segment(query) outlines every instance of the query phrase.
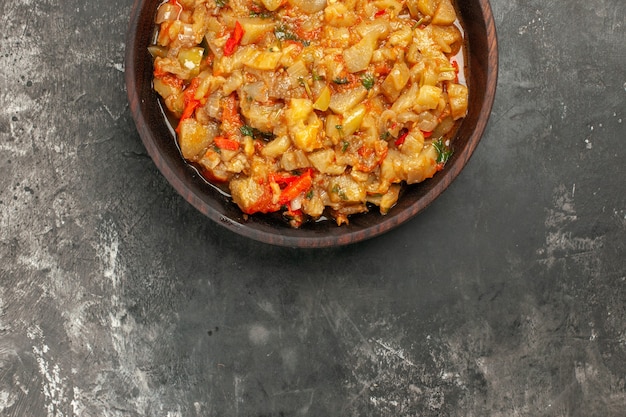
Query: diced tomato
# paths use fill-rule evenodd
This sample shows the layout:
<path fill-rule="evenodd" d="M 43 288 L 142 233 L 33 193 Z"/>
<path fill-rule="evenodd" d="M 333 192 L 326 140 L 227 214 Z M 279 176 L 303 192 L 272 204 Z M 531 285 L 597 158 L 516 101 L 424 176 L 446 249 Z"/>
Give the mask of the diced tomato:
<path fill-rule="evenodd" d="M 398 137 L 394 143 L 396 147 L 400 147 L 404 142 L 405 141 L 407 136 L 408 136 L 408 131 L 406 131 Z"/>
<path fill-rule="evenodd" d="M 186 104 L 181 117 L 179 123 L 187 119 L 192 117 L 197 107 L 199 107 L 200 103 L 199 101 L 195 100 L 193 100 Z"/>
<path fill-rule="evenodd" d="M 244 30 L 238 20 L 231 35 L 224 46 L 223 52 L 225 56 L 229 56 L 233 54 L 237 46 L 239 45 L 244 34 Z"/>
<path fill-rule="evenodd" d="M 382 9 L 378 11 L 377 11 L 374 16 L 376 17 L 380 17 L 384 15 L 387 12 L 383 9 Z"/>
<path fill-rule="evenodd" d="M 273 172 L 269 174 L 268 178 L 270 182 L 274 182 L 280 185 L 281 186 L 286 186 L 292 183 L 297 180 L 298 180 L 299 176 L 283 174 L 274 172 Z"/>
<path fill-rule="evenodd" d="M 201 104 L 199 100 L 195 99 L 195 94 L 200 83 L 200 78 L 194 78 L 185 90 L 184 93 L 184 109 L 177 128 L 176 130 L 179 134 L 180 122 L 192 117 L 195 111 Z"/>
<path fill-rule="evenodd" d="M 312 171 L 309 169 L 300 176 L 295 180 L 290 183 L 283 189 L 279 198 L 279 204 L 284 205 L 290 202 L 301 194 L 307 192 L 311 188 L 312 184 Z"/>
<path fill-rule="evenodd" d="M 184 93 L 184 108 L 178 125 L 176 129 L 177 133 L 181 133 L 179 131 L 181 125 L 180 123 L 185 120 L 192 117 L 195 111 L 200 105 L 200 101 L 196 100 L 194 96 L 196 91 L 199 84 L 199 79 L 194 78 L 185 90 Z"/>
<path fill-rule="evenodd" d="M 217 136 L 214 138 L 214 142 L 217 147 L 224 150 L 228 150 L 235 151 L 239 150 L 240 144 L 238 141 L 224 137 L 225 136 Z"/>
<path fill-rule="evenodd" d="M 374 72 L 375 75 L 379 76 L 386 75 L 390 73 L 392 68 L 387 62 L 383 62 L 375 67 Z"/>

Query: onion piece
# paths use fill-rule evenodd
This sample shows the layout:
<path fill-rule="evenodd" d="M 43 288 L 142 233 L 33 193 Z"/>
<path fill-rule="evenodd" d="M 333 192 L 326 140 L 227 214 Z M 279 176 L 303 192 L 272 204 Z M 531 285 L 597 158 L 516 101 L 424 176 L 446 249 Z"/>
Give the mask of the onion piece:
<path fill-rule="evenodd" d="M 178 20 L 181 11 L 180 7 L 170 3 L 164 3 L 159 7 L 156 18 L 155 23 L 160 24 L 166 21 L 173 21 Z"/>
<path fill-rule="evenodd" d="M 287 0 L 293 6 L 295 6 L 307 13 L 314 13 L 318 12 L 322 10 L 326 7 L 327 1 L 325 0 Z"/>
<path fill-rule="evenodd" d="M 178 40 L 182 43 L 187 44 L 185 43 L 189 42 L 193 44 L 197 43 L 195 41 L 196 35 L 192 24 L 182 24 L 182 30 L 180 34 L 178 36 Z"/>

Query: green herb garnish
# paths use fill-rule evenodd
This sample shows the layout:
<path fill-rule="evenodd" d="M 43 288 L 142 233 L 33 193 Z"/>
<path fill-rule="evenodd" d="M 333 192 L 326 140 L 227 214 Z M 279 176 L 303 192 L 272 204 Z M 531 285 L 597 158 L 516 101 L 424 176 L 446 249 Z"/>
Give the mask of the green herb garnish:
<path fill-rule="evenodd" d="M 240 131 L 244 136 L 248 136 L 253 137 L 254 135 L 254 130 L 252 127 L 245 125 L 240 127 Z"/>
<path fill-rule="evenodd" d="M 331 190 L 332 193 L 336 194 L 343 200 L 347 200 L 347 196 L 344 191 L 340 188 L 338 184 L 334 184 Z"/>
<path fill-rule="evenodd" d="M 444 143 L 443 139 L 440 138 L 432 143 L 436 150 L 438 155 L 436 163 L 441 164 L 445 164 L 449 159 L 453 153 L 452 149 Z"/>
<path fill-rule="evenodd" d="M 306 92 L 309 97 L 312 97 L 313 95 L 313 94 L 308 84 L 304 78 L 303 77 L 299 77 L 298 80 L 300 86 L 304 87 Z"/>
<path fill-rule="evenodd" d="M 267 132 L 263 132 L 258 129 L 252 127 L 247 125 L 244 125 L 240 127 L 240 132 L 245 136 L 249 136 L 255 138 L 260 138 L 264 140 L 270 140 L 274 138 L 274 134 Z"/>
<path fill-rule="evenodd" d="M 321 81 L 325 80 L 325 77 L 319 74 L 314 70 L 312 72 L 312 77 L 314 81 Z"/>
<path fill-rule="evenodd" d="M 361 82 L 364 87 L 368 90 L 369 90 L 373 87 L 375 83 L 375 79 L 373 75 L 368 73 L 365 73 L 361 78 Z"/>
<path fill-rule="evenodd" d="M 276 27 L 274 32 L 277 39 L 280 41 L 288 40 L 292 40 L 296 41 L 299 39 L 296 35 L 289 31 L 286 27 L 281 25 Z"/>
<path fill-rule="evenodd" d="M 284 41 L 288 40 L 295 41 L 301 43 L 305 46 L 309 46 L 311 41 L 305 40 L 300 38 L 292 32 L 284 25 L 280 25 L 275 28 L 274 33 L 278 41 Z"/>
<path fill-rule="evenodd" d="M 338 77 L 334 79 L 333 78 L 333 83 L 338 84 L 348 84 L 349 82 L 348 78 L 346 77 Z"/>

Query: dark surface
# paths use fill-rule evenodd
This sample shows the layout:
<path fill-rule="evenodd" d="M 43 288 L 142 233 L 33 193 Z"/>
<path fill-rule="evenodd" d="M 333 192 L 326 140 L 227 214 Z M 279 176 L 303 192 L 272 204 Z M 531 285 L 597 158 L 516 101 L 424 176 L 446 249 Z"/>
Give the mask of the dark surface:
<path fill-rule="evenodd" d="M 171 126 L 163 116 L 164 111 L 152 86 L 153 72 L 152 58 L 147 50 L 153 41 L 155 28 L 154 19 L 159 2 L 137 0 L 133 6 L 128 31 L 125 60 L 125 83 L 129 98 L 130 111 L 147 152 L 163 175 L 178 193 L 205 215 L 234 232 L 259 241 L 288 247 L 317 248 L 346 245 L 377 236 L 397 227 L 412 218 L 435 200 L 459 174 L 477 146 L 486 127 L 495 97 L 498 70 L 497 45 L 494 19 L 488 0 L 466 0 L 459 12 L 462 21 L 467 22 L 464 28 L 465 38 L 471 52 L 467 58 L 471 69 L 467 77 L 472 93 L 466 116 L 456 131 L 452 157 L 447 162 L 444 170 L 428 181 L 404 189 L 398 202 L 386 216 L 380 216 L 380 210 L 375 209 L 365 214 L 351 216 L 349 224 L 338 227 L 334 221 L 306 222 L 300 229 L 285 227 L 287 223 L 279 214 L 272 216 L 265 215 L 247 216 L 216 187 L 210 185 L 192 168 L 182 158 Z"/>
<path fill-rule="evenodd" d="M 622 0 L 550 1 L 493 0 L 500 45 L 500 79 L 491 122 L 470 163 L 448 190 L 425 211 L 400 228 L 372 240 L 344 248 L 302 251 L 268 246 L 245 239 L 208 220 L 174 192 L 147 156 L 131 120 L 123 84 L 124 39 L 131 1 L 102 2 L 14 0 L 0 3 L 0 406 L 0 416 L 626 416 L 626 154 L 626 4 Z"/>

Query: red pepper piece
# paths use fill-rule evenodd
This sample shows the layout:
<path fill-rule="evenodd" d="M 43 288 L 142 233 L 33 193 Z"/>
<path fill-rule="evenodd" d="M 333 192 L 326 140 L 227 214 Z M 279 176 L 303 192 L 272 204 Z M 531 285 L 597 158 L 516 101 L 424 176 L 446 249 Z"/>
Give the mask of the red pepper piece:
<path fill-rule="evenodd" d="M 233 54 L 237 46 L 239 45 L 244 34 L 244 31 L 238 20 L 233 31 L 233 32 L 229 38 L 224 46 L 223 52 L 225 56 L 229 56 Z"/>
<path fill-rule="evenodd" d="M 214 139 L 214 143 L 219 149 L 235 151 L 239 150 L 240 144 L 238 141 L 224 137 L 225 136 L 216 136 Z"/>
<path fill-rule="evenodd" d="M 196 109 L 201 104 L 199 100 L 195 99 L 195 94 L 200 83 L 200 78 L 194 78 L 185 90 L 184 93 L 184 109 L 177 128 L 175 129 L 179 134 L 180 122 L 189 118 L 192 117 Z"/>
<path fill-rule="evenodd" d="M 311 188 L 312 184 L 312 171 L 309 169 L 301 175 L 291 182 L 282 190 L 278 203 L 282 205 L 286 204 L 290 202 L 301 194 L 307 191 Z"/>
<path fill-rule="evenodd" d="M 398 137 L 394 143 L 396 147 L 400 147 L 404 142 L 406 138 L 408 135 L 408 131 L 406 131 Z"/>
<path fill-rule="evenodd" d="M 298 180 L 299 176 L 293 175 L 279 174 L 281 173 L 279 173 L 274 172 L 269 174 L 268 178 L 270 182 L 274 182 L 278 184 L 279 186 L 283 186 L 284 187 Z"/>

